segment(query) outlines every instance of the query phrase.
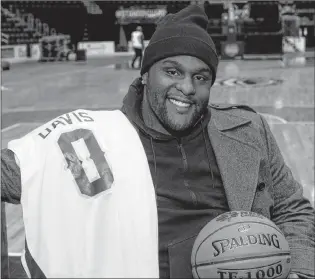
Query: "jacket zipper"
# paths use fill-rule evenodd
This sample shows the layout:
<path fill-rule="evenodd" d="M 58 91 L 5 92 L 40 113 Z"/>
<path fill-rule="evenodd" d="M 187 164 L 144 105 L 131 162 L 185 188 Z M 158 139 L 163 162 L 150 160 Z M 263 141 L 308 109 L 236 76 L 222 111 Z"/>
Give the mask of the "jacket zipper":
<path fill-rule="evenodd" d="M 188 170 L 188 166 L 187 157 L 185 153 L 184 149 L 180 140 L 178 140 L 178 144 L 183 160 L 184 169 L 184 173 L 186 173 Z M 184 184 L 185 186 L 189 192 L 192 199 L 194 205 L 196 206 L 197 204 L 197 199 L 196 195 L 190 188 L 187 180 L 184 177 Z"/>

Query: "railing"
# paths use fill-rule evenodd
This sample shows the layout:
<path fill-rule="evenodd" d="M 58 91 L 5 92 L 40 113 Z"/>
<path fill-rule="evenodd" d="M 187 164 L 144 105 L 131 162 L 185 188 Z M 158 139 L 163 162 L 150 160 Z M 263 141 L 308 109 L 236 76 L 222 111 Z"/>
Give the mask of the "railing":
<path fill-rule="evenodd" d="M 50 28 L 48 24 L 47 23 L 43 23 L 39 18 L 35 18 L 33 14 L 29 13 L 28 13 L 24 15 L 23 16 L 27 24 L 27 28 L 30 30 L 32 30 L 36 33 L 41 35 L 42 36 L 53 36 L 57 35 L 56 29 L 54 28 Z"/>
<path fill-rule="evenodd" d="M 16 26 L 19 26 L 23 28 L 25 32 L 34 32 L 35 36 L 43 37 L 44 36 L 48 36 L 52 35 L 53 36 L 57 35 L 57 32 L 55 28 L 50 28 L 48 24 L 47 23 L 43 23 L 40 19 L 35 17 L 32 13 L 23 13 L 17 8 L 15 8 L 13 12 L 13 7 L 14 6 L 10 5 L 9 9 L 8 9 L 1 7 L 1 11 L 2 11 L 4 15 L 8 17 L 8 21 L 14 21 Z"/>
<path fill-rule="evenodd" d="M 90 0 L 81 0 L 81 1 L 85 6 L 87 10 L 88 14 L 96 15 L 99 14 L 103 14 L 102 10 L 94 1 Z"/>
<path fill-rule="evenodd" d="M 9 44 L 9 35 L 6 34 L 1 32 L 1 43 L 5 44 Z"/>

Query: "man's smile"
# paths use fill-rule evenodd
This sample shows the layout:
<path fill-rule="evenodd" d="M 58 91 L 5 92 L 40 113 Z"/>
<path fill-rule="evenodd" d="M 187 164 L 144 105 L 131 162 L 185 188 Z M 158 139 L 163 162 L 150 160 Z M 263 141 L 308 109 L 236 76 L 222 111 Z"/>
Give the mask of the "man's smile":
<path fill-rule="evenodd" d="M 174 105 L 181 108 L 190 108 L 192 106 L 193 102 L 187 99 L 186 99 L 179 97 L 168 97 L 167 99 Z"/>

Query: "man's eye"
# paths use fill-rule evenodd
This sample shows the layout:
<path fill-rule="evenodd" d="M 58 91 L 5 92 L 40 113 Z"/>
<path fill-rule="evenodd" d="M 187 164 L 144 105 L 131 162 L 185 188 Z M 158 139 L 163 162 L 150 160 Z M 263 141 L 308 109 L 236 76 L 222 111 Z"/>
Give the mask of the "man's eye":
<path fill-rule="evenodd" d="M 167 70 L 167 73 L 171 75 L 178 75 L 178 72 L 175 70 Z"/>
<path fill-rule="evenodd" d="M 200 75 L 196 75 L 195 78 L 196 79 L 200 81 L 204 81 L 207 80 L 204 76 Z"/>

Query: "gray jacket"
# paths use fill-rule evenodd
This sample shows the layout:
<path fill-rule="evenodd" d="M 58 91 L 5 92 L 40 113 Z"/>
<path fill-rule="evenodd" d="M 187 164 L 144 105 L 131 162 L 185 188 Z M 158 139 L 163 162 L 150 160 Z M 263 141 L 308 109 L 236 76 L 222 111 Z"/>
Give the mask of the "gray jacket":
<path fill-rule="evenodd" d="M 230 210 L 241 210 L 257 212 L 272 220 L 283 232 L 290 245 L 292 260 L 292 271 L 304 278 L 315 278 L 314 264 L 315 252 L 315 212 L 309 201 L 303 198 L 303 188 L 294 178 L 291 171 L 285 163 L 275 139 L 265 119 L 253 112 L 238 108 L 225 110 L 215 106 L 211 106 L 211 118 L 208 128 L 210 140 L 214 149 L 227 197 Z"/>

